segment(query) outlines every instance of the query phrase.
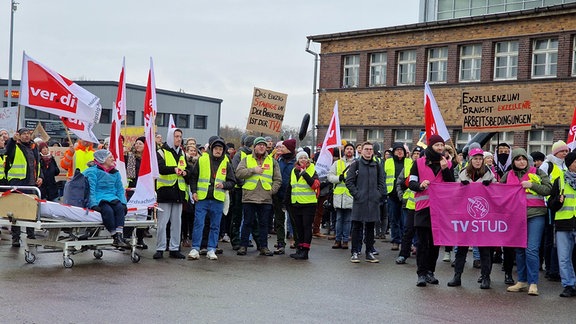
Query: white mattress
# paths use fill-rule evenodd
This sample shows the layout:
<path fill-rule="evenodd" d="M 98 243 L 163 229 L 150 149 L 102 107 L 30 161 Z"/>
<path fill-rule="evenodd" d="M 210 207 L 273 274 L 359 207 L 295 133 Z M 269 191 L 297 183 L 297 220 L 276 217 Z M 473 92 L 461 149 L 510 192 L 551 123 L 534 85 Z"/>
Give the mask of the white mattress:
<path fill-rule="evenodd" d="M 40 200 L 40 211 L 41 217 L 64 220 L 64 221 L 87 222 L 102 222 L 101 214 L 99 212 L 88 209 L 50 201 Z M 130 208 L 126 217 L 126 220 L 146 220 L 147 214 L 146 215 L 147 209 L 142 210 L 134 208 Z"/>

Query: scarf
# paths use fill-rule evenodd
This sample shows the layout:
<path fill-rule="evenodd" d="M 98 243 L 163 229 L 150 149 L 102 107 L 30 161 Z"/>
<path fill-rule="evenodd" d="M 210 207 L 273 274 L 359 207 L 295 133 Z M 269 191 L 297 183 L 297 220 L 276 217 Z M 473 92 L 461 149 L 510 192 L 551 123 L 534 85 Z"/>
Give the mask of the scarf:
<path fill-rule="evenodd" d="M 44 156 L 41 152 L 40 155 L 40 156 L 44 163 L 47 165 L 50 163 L 52 157 L 50 153 L 49 153 L 45 155 Z"/>
<path fill-rule="evenodd" d="M 107 168 L 102 164 L 95 160 L 94 159 L 95 164 L 104 171 L 108 173 L 109 173 L 113 170 L 115 166 L 113 164 L 111 167 Z"/>
<path fill-rule="evenodd" d="M 568 185 L 574 189 L 576 189 L 576 173 L 571 171 L 566 171 L 565 174 L 565 180 Z"/>

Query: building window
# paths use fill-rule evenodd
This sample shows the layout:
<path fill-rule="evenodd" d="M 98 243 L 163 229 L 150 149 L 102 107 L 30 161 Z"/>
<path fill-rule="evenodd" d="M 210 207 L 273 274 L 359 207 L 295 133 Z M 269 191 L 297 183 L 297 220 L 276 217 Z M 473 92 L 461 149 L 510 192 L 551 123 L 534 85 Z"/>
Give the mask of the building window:
<path fill-rule="evenodd" d="M 558 50 L 558 39 L 542 39 L 540 40 L 535 40 L 533 44 L 532 67 L 532 78 L 540 78 L 555 77 L 557 72 Z"/>
<path fill-rule="evenodd" d="M 413 141 L 412 137 L 413 131 L 410 129 L 404 129 L 402 130 L 395 130 L 394 133 L 394 142 L 401 142 L 406 144 L 411 145 Z"/>
<path fill-rule="evenodd" d="M 105 124 L 111 124 L 112 117 L 111 112 L 112 114 L 112 110 L 110 109 L 102 109 L 101 116 L 99 122 L 100 124 L 104 123 Z"/>
<path fill-rule="evenodd" d="M 207 116 L 201 115 L 194 115 L 194 129 L 207 129 Z"/>
<path fill-rule="evenodd" d="M 514 132 L 512 131 L 510 132 L 502 132 L 497 135 L 492 137 L 489 143 L 489 147 L 491 152 L 495 153 L 498 143 L 504 143 L 508 144 L 512 147 L 513 147 L 514 141 Z"/>
<path fill-rule="evenodd" d="M 576 76 L 576 35 L 573 39 L 573 54 L 572 71 L 572 76 Z"/>
<path fill-rule="evenodd" d="M 447 79 L 447 71 L 448 51 L 448 47 L 442 47 L 438 48 L 433 48 L 428 50 L 428 81 L 431 83 L 446 83 Z"/>
<path fill-rule="evenodd" d="M 476 44 L 472 45 L 465 45 L 461 47 L 460 56 L 460 82 L 469 82 L 480 81 L 481 61 L 482 57 L 481 48 L 482 50 L 481 44 Z"/>
<path fill-rule="evenodd" d="M 456 148 L 462 148 L 476 135 L 473 133 L 464 132 L 460 131 L 457 131 L 455 136 L 456 142 L 455 141 Z"/>
<path fill-rule="evenodd" d="M 370 81 L 369 86 L 373 87 L 374 86 L 384 86 L 386 83 L 387 56 L 387 53 L 375 53 L 370 55 Z"/>
<path fill-rule="evenodd" d="M 155 122 L 156 126 L 161 127 L 168 127 L 169 123 L 169 114 L 165 113 L 157 113 Z"/>
<path fill-rule="evenodd" d="M 136 112 L 133 110 L 127 110 L 126 113 L 127 113 L 126 118 L 126 124 L 129 125 L 135 125 L 135 116 Z"/>
<path fill-rule="evenodd" d="M 185 129 L 190 127 L 190 115 L 182 114 L 177 114 L 175 117 L 176 128 Z"/>
<path fill-rule="evenodd" d="M 341 139 L 344 141 L 353 143 L 357 141 L 357 134 L 356 130 L 352 129 L 341 129 Z"/>
<path fill-rule="evenodd" d="M 535 151 L 539 151 L 545 154 L 551 152 L 553 141 L 553 131 L 537 130 L 529 131 L 528 136 L 528 154 Z"/>
<path fill-rule="evenodd" d="M 494 76 L 494 80 L 517 80 L 518 58 L 518 41 L 507 41 L 505 42 L 500 42 L 496 43 L 495 48 Z"/>
<path fill-rule="evenodd" d="M 359 72 L 360 60 L 359 55 L 350 55 L 344 57 L 343 83 L 343 87 L 346 88 L 358 87 L 359 81 Z"/>
<path fill-rule="evenodd" d="M 408 50 L 406 51 L 400 51 L 398 54 L 398 85 L 415 85 L 416 67 L 416 50 Z"/>

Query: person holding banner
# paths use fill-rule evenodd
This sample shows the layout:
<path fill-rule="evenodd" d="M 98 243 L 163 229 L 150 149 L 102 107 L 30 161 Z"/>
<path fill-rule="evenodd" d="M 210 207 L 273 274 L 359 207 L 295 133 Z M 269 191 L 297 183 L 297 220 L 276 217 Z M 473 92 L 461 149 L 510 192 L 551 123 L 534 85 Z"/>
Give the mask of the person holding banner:
<path fill-rule="evenodd" d="M 431 182 L 454 182 L 454 175 L 451 162 L 444 155 L 445 146 L 444 139 L 440 136 L 436 134 L 428 137 L 428 146 L 424 152 L 424 156 L 420 158 L 414 163 L 410 172 L 409 183 L 409 189 L 415 192 L 415 199 L 416 205 L 414 219 L 414 225 L 419 241 L 419 245 L 417 255 L 417 274 L 418 276 L 417 287 L 424 287 L 428 284 L 438 284 L 439 282 L 434 275 L 435 268 L 439 253 L 439 247 L 434 245 L 432 234 L 430 215 L 430 207 L 429 196 L 427 190 Z"/>
<path fill-rule="evenodd" d="M 459 173 L 458 180 L 462 185 L 467 185 L 471 182 L 480 182 L 484 185 L 488 186 L 491 182 L 496 182 L 495 176 L 488 167 L 484 163 L 484 153 L 482 149 L 478 148 L 470 149 L 469 155 L 470 159 L 465 168 Z M 492 267 L 492 247 L 479 247 L 481 268 L 480 289 L 489 289 L 491 284 L 490 276 Z M 446 284 L 450 287 L 461 286 L 461 275 L 463 271 L 468 251 L 468 246 L 458 246 L 455 259 L 454 278 Z"/>
<path fill-rule="evenodd" d="M 550 194 L 552 185 L 548 176 L 545 172 L 540 169 L 529 166 L 527 152 L 522 148 L 517 148 L 512 151 L 512 169 L 505 174 L 499 182 L 509 184 L 520 185 L 526 190 L 527 208 L 527 214 L 522 211 L 511 211 L 518 213 L 517 217 L 522 217 L 526 214 L 528 218 L 527 239 L 527 248 L 516 248 L 516 262 L 517 266 L 518 282 L 514 285 L 507 288 L 507 292 L 522 292 L 528 290 L 529 295 L 538 296 L 538 288 L 537 288 L 539 272 L 539 251 L 541 240 L 543 234 L 547 209 L 544 197 Z"/>

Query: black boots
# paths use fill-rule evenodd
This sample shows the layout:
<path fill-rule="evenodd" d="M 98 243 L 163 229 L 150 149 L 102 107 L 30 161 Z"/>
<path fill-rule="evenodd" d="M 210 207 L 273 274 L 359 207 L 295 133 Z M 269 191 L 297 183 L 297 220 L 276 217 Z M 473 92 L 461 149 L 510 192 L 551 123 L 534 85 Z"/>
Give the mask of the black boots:
<path fill-rule="evenodd" d="M 301 248 L 299 248 L 296 253 L 290 254 L 290 257 L 295 259 L 298 260 L 308 260 L 308 257 L 309 249 Z"/>
<path fill-rule="evenodd" d="M 508 272 L 505 273 L 505 278 L 504 283 L 507 285 L 513 285 L 515 282 L 512 276 L 512 273 Z"/>
<path fill-rule="evenodd" d="M 446 284 L 450 287 L 462 286 L 461 285 L 461 273 L 457 272 L 454 275 L 453 279 Z"/>
<path fill-rule="evenodd" d="M 490 276 L 488 275 L 484 275 L 483 274 L 482 279 L 480 286 L 480 289 L 490 289 L 491 281 Z"/>
<path fill-rule="evenodd" d="M 131 245 L 126 242 L 126 240 L 124 240 L 122 233 L 116 233 L 111 237 L 113 238 L 113 242 L 112 245 L 119 248 L 131 248 Z"/>

